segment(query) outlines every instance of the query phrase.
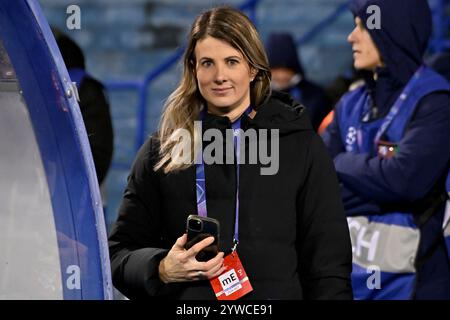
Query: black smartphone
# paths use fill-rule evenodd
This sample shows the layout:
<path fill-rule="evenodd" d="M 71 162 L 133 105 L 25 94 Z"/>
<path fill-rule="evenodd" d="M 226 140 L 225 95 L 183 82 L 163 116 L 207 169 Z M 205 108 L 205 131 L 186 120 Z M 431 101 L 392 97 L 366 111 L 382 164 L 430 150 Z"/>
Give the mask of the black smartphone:
<path fill-rule="evenodd" d="M 196 255 L 196 259 L 199 261 L 207 261 L 213 258 L 218 254 L 219 250 L 219 246 L 220 224 L 218 220 L 212 218 L 195 215 L 189 215 L 187 219 L 187 224 L 186 228 L 187 236 L 187 242 L 185 246 L 186 250 L 190 248 L 197 243 L 208 237 L 213 236 L 215 240 L 212 244 L 205 248 Z"/>

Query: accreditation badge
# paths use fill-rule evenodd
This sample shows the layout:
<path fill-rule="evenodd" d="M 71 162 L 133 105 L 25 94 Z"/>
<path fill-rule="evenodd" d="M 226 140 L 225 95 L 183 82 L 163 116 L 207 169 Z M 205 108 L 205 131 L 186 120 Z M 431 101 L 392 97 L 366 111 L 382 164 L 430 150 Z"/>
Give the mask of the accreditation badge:
<path fill-rule="evenodd" d="M 390 159 L 396 155 L 398 151 L 398 146 L 394 143 L 382 140 L 379 140 L 377 144 L 377 153 L 380 158 L 386 159 Z"/>
<path fill-rule="evenodd" d="M 210 282 L 218 300 L 236 300 L 240 298 L 253 290 L 253 289 L 236 251 L 235 251 L 227 255 L 224 259 L 224 265 L 226 269 L 224 273 L 219 276 L 215 278 L 210 280 Z"/>

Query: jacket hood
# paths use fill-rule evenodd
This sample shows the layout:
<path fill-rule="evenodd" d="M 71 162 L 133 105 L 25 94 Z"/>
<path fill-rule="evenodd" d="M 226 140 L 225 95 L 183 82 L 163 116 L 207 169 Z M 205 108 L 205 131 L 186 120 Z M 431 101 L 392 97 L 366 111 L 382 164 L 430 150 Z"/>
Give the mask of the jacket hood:
<path fill-rule="evenodd" d="M 406 84 L 414 73 L 423 62 L 423 57 L 427 47 L 432 31 L 432 23 L 431 12 L 427 0 L 352 0 L 350 4 L 350 8 L 354 15 L 359 17 L 367 27 L 367 21 L 373 14 L 372 10 L 367 13 L 367 8 L 372 5 L 376 5 L 380 8 L 381 18 L 381 29 L 367 29 L 380 52 L 384 62 L 391 75 L 404 85 Z"/>
<path fill-rule="evenodd" d="M 273 90 L 271 95 L 268 100 L 257 108 L 255 117 L 252 119 L 245 115 L 242 120 L 242 127 L 245 128 L 245 127 L 259 129 L 278 129 L 282 135 L 298 131 L 309 130 L 313 130 L 310 120 L 305 107 L 293 100 L 291 96 L 285 93 Z M 207 113 L 203 121 L 203 128 L 206 129 L 212 128 L 223 129 L 231 128 L 231 122 L 228 117 L 219 116 Z"/>
<path fill-rule="evenodd" d="M 281 134 L 285 134 L 298 131 L 309 130 L 313 130 L 310 120 L 305 107 L 297 102 L 288 94 L 273 90 L 271 95 L 267 102 L 256 109 L 257 113 L 253 120 L 250 121 L 255 128 L 279 129 Z"/>

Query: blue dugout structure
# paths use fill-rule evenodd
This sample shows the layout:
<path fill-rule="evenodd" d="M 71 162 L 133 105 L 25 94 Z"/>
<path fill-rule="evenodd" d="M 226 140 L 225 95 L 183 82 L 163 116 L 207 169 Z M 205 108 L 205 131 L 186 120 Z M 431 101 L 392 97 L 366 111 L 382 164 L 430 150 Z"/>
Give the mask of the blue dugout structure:
<path fill-rule="evenodd" d="M 85 128 L 76 98 L 76 88 L 71 81 L 49 26 L 36 0 L 0 0 L 0 253 L 0 299 L 112 299 L 112 289 L 106 231 L 100 194 L 93 161 Z"/>

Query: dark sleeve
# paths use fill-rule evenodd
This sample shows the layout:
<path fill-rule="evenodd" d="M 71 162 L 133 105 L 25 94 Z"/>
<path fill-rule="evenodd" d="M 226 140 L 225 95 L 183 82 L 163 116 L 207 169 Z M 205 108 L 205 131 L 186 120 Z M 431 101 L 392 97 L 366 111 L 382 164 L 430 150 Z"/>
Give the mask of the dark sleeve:
<path fill-rule="evenodd" d="M 99 184 L 101 184 L 105 178 L 111 162 L 113 153 L 113 131 L 109 105 L 102 85 L 96 80 L 89 78 L 84 78 L 79 89 L 80 103 L 80 107 L 87 133 L 92 153 Z"/>
<path fill-rule="evenodd" d="M 315 133 L 312 138 L 306 163 L 306 170 L 307 174 L 305 182 L 298 196 L 297 205 L 299 212 L 298 226 L 300 235 L 297 240 L 300 278 L 306 299 L 352 299 L 352 293 L 350 275 L 352 268 L 352 257 L 350 237 L 345 216 L 340 197 L 336 174 L 331 160 L 320 138 Z"/>
<path fill-rule="evenodd" d="M 345 212 L 347 216 L 370 215 L 377 215 L 382 213 L 382 210 L 379 204 L 374 201 L 359 194 L 345 187 L 343 183 L 339 183 L 340 190 Z"/>
<path fill-rule="evenodd" d="M 423 198 L 432 188 L 436 182 L 448 169 L 450 154 L 450 99 L 449 94 L 431 94 L 422 100 L 404 136 L 398 144 L 398 153 L 390 159 L 384 159 L 366 154 L 341 153 L 335 159 L 335 166 L 340 180 L 348 188 L 359 193 L 363 196 L 379 202 L 395 202 L 406 201 L 411 202 Z"/>
<path fill-rule="evenodd" d="M 309 81 L 304 79 L 298 84 L 298 88 L 301 93 L 301 103 L 305 106 L 308 111 L 309 116 L 314 130 L 317 131 L 322 121 L 327 114 L 331 111 L 332 107 L 323 89 L 319 86 Z"/>
<path fill-rule="evenodd" d="M 162 248 L 161 239 L 161 226 L 160 193 L 157 176 L 152 167 L 154 163 L 152 159 L 155 152 L 152 148 L 152 139 L 150 139 L 141 148 L 134 162 L 123 197 L 118 218 L 109 236 L 109 245 L 113 283 L 115 287 L 130 299 L 159 295 L 165 285 L 160 281 L 158 270 L 159 262 L 167 254 L 168 250 Z"/>
<path fill-rule="evenodd" d="M 345 150 L 344 144 L 341 138 L 339 125 L 338 120 L 337 112 L 339 112 L 339 104 L 334 110 L 334 114 L 332 122 L 328 126 L 324 133 L 322 134 L 322 138 L 330 154 L 333 159 L 339 154 L 346 151 Z"/>
<path fill-rule="evenodd" d="M 312 108 L 311 115 L 311 120 L 313 127 L 313 129 L 317 132 L 323 120 L 333 108 L 331 101 L 327 97 L 325 92 L 322 88 L 318 86 L 313 84 L 313 91 L 314 97 L 312 97 L 312 102 L 310 108 Z"/>

